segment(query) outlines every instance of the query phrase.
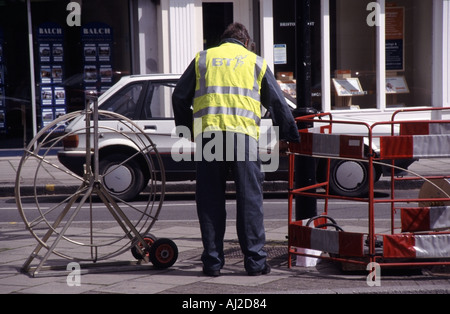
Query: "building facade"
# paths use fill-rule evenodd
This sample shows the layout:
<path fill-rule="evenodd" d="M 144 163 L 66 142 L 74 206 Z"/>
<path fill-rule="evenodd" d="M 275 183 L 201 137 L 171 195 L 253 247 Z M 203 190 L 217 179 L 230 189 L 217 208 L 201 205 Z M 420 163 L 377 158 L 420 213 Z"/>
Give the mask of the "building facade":
<path fill-rule="evenodd" d="M 295 8 L 296 0 L 167 0 L 80 0 L 72 1 L 50 0 L 0 0 L 0 148 L 20 148 L 25 146 L 42 126 L 62 114 L 85 108 L 84 92 L 92 90 L 102 93 L 123 75 L 157 73 L 182 73 L 197 51 L 216 45 L 224 27 L 234 21 L 239 21 L 247 26 L 254 41 L 256 51 L 266 59 L 286 91 L 295 93 L 297 51 L 295 36 L 296 23 Z M 311 20 L 307 22 L 311 32 L 311 59 L 312 105 L 323 111 L 360 115 L 373 115 L 383 119 L 394 110 L 403 107 L 445 107 L 450 105 L 450 0 L 312 0 L 311 5 Z M 160 108 L 164 116 L 171 117 L 171 108 Z"/>

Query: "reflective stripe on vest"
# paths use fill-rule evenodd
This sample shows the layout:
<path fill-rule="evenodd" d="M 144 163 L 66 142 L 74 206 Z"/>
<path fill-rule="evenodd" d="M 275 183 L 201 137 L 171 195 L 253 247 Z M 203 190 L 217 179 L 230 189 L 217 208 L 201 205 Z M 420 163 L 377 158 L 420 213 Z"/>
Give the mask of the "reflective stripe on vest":
<path fill-rule="evenodd" d="M 261 124 L 260 123 L 261 118 L 257 116 L 254 112 L 240 108 L 232 107 L 207 107 L 202 109 L 201 109 L 194 114 L 194 118 L 199 118 L 206 115 L 211 114 L 217 114 L 236 115 L 252 119 L 256 122 L 257 125 Z"/>
<path fill-rule="evenodd" d="M 240 45 L 228 43 L 216 48 L 198 53 L 196 59 L 196 72 L 197 78 L 194 102 L 194 118 L 202 118 L 202 129 L 195 132 L 194 137 L 207 128 L 226 131 L 236 129 L 237 133 L 250 127 L 249 135 L 258 139 L 259 135 L 259 126 L 261 118 L 260 97 L 261 82 L 266 70 L 267 65 L 264 59 L 252 53 Z M 247 75 L 249 71 L 253 72 L 252 79 Z"/>

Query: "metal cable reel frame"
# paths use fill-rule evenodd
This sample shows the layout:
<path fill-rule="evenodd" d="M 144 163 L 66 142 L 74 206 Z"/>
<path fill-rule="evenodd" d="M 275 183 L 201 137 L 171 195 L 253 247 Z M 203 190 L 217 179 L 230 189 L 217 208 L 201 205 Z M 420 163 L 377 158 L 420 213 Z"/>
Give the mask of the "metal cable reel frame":
<path fill-rule="evenodd" d="M 26 149 L 19 163 L 15 187 L 15 197 L 19 212 L 27 228 L 39 243 L 23 266 L 23 271 L 29 271 L 31 263 L 43 247 L 48 250 L 39 265 L 33 270 L 35 275 L 42 268 L 52 254 L 70 260 L 95 262 L 117 256 L 132 247 L 140 253 L 145 261 L 149 261 L 146 252 L 150 251 L 150 245 L 145 242 L 144 238 L 156 221 L 160 212 L 164 198 L 165 188 L 165 178 L 162 160 L 153 142 L 143 130 L 127 117 L 111 112 L 98 110 L 97 97 L 90 97 L 86 109 L 61 116 L 46 126 L 35 136 Z M 149 193 L 148 200 L 139 206 L 127 202 L 110 193 L 103 184 L 103 177 L 114 171 L 114 167 L 103 175 L 99 175 L 99 154 L 98 141 L 99 131 L 110 132 L 124 137 L 137 148 L 136 153 L 120 163 L 117 168 L 139 155 L 144 161 L 149 170 Z M 56 148 L 66 137 L 85 131 L 86 137 L 86 161 L 83 178 L 52 161 L 49 155 L 50 151 Z M 73 193 L 48 208 L 41 206 L 41 200 L 49 196 L 41 193 L 38 187 L 52 179 L 45 178 L 49 170 L 79 181 L 79 186 Z M 105 231 L 102 225 L 95 221 L 96 211 L 107 210 L 124 233 L 120 236 L 110 231 Z M 35 166 L 32 194 L 32 198 L 26 195 L 25 187 L 21 186 L 21 171 L 29 171 Z M 61 132 L 61 128 L 80 116 L 86 120 L 85 127 L 68 133 Z M 83 212 L 89 215 L 89 234 L 80 234 L 75 220 Z M 98 119 L 113 119 L 122 125 L 121 131 L 108 127 L 99 127 Z M 157 192 L 157 175 L 160 182 L 160 192 Z M 32 208 L 26 208 L 23 203 L 32 204 Z M 80 246 L 83 250 L 80 254 Z"/>

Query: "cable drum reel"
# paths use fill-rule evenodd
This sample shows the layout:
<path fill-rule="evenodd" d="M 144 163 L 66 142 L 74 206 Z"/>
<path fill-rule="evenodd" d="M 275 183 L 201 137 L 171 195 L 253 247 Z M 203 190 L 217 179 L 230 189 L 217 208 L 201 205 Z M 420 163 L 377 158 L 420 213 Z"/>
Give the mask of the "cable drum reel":
<path fill-rule="evenodd" d="M 86 110 L 69 113 L 59 117 L 42 128 L 25 149 L 18 167 L 15 186 L 15 199 L 20 214 L 27 228 L 38 243 L 24 264 L 22 269 L 36 277 L 40 271 L 50 267 L 44 266 L 52 253 L 62 258 L 81 262 L 96 262 L 115 257 L 130 249 L 135 259 L 151 261 L 156 268 L 167 268 L 174 264 L 178 256 L 177 246 L 172 240 L 164 238 L 159 239 L 148 234 L 157 219 L 163 203 L 165 190 L 165 178 L 162 160 L 154 144 L 145 132 L 131 120 L 121 115 L 108 111 L 98 110 L 96 100 L 86 103 Z M 109 192 L 99 173 L 99 154 L 98 141 L 92 140 L 99 137 L 100 132 L 107 132 L 134 142 L 137 147 L 143 147 L 135 154 L 143 156 L 150 172 L 148 199 L 136 204 L 128 202 Z M 69 170 L 56 161 L 50 152 L 59 148 L 60 143 L 74 134 L 85 134 L 86 146 L 85 174 L 81 176 Z M 54 185 L 55 179 L 67 185 L 58 195 L 50 195 L 42 186 Z M 76 119 L 85 119 L 85 127 L 67 132 L 67 126 Z M 98 120 L 104 121 L 113 120 L 122 125 L 121 130 L 99 125 Z M 40 258 L 39 265 L 31 267 L 32 260 L 37 257 L 43 247 L 47 250 Z M 22 177 L 30 177 L 31 173 L 34 186 L 31 190 L 23 181 Z M 111 231 L 111 217 L 124 233 L 117 235 L 117 230 Z M 157 193 L 157 179 L 160 188 Z M 126 164 L 131 157 L 121 163 Z M 80 229 L 80 224 L 88 227 Z M 110 221 L 105 221 L 105 217 L 109 217 Z"/>
<path fill-rule="evenodd" d="M 419 192 L 419 199 L 425 199 L 430 198 L 434 199 L 445 198 L 449 198 L 450 192 L 450 179 L 439 178 L 441 179 L 434 179 L 426 180 L 423 184 Z M 450 206 L 450 201 L 419 201 L 419 207 L 438 206 Z"/>

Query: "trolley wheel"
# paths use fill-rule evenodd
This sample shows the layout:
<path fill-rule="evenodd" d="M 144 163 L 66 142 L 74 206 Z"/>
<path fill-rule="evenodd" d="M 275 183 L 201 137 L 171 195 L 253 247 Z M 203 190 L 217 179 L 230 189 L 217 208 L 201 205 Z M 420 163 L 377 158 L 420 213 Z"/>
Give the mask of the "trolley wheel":
<path fill-rule="evenodd" d="M 145 258 L 137 248 L 136 246 L 140 246 L 138 247 L 142 248 L 145 246 L 140 242 L 138 242 L 135 246 L 131 247 L 131 252 L 134 258 L 138 259 L 136 260 L 141 260 Z M 143 238 L 146 243 L 151 247 L 157 239 L 153 234 L 148 234 Z M 149 252 L 145 252 L 145 256 L 149 256 Z"/>
<path fill-rule="evenodd" d="M 178 255 L 178 249 L 175 243 L 171 240 L 167 238 L 160 238 L 155 241 L 150 248 L 149 256 L 150 260 L 155 267 L 160 268 L 167 268 L 172 266 L 176 262 Z"/>

